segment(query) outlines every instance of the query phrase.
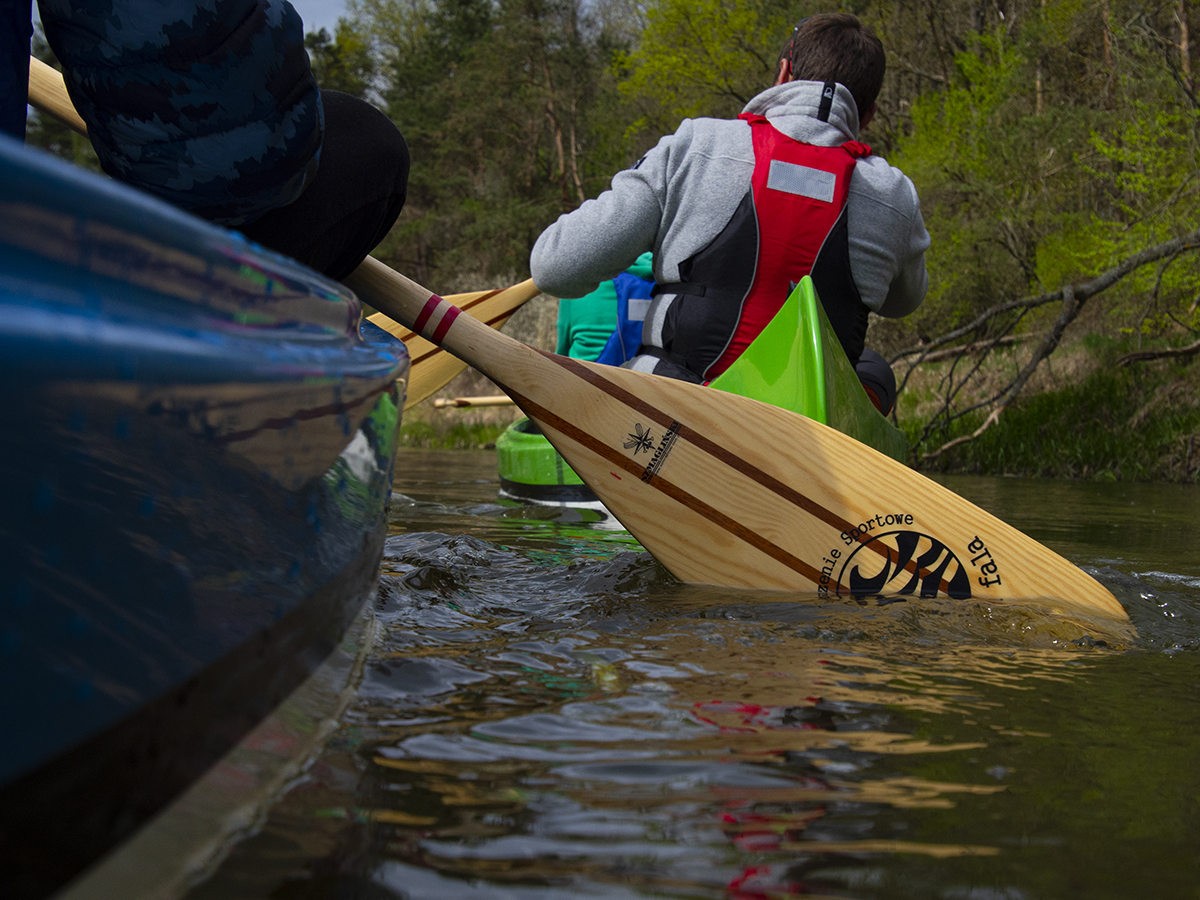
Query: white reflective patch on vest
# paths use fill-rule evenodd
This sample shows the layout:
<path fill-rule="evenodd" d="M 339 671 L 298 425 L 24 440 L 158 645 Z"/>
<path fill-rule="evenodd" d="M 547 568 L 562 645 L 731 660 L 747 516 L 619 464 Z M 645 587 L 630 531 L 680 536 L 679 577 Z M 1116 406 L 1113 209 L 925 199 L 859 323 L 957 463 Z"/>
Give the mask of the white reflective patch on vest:
<path fill-rule="evenodd" d="M 829 203 L 833 201 L 836 179 L 834 174 L 823 170 L 773 159 L 770 163 L 767 188 Z"/>
<path fill-rule="evenodd" d="M 627 362 L 623 367 L 635 371 L 642 372 L 648 374 L 653 374 L 655 368 L 659 361 L 657 357 L 646 355 L 639 355 Z"/>
<path fill-rule="evenodd" d="M 627 307 L 628 321 L 645 321 L 652 301 L 648 298 L 629 298 Z"/>
<path fill-rule="evenodd" d="M 643 331 L 642 342 L 648 345 L 661 348 L 663 344 L 663 329 L 667 312 L 677 294 L 660 294 L 652 300 L 651 306 L 643 325 Z"/>

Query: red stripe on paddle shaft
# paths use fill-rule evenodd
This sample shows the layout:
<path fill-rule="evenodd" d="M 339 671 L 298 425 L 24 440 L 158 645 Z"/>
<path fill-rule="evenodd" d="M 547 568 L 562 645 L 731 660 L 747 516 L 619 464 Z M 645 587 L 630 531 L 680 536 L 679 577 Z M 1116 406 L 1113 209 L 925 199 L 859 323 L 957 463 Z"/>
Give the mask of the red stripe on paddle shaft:
<path fill-rule="evenodd" d="M 480 320 L 486 325 L 493 328 L 497 328 L 509 319 L 512 315 L 514 311 L 509 309 L 499 315 L 487 320 Z M 435 345 L 424 353 L 412 359 L 412 364 L 416 364 L 440 353 L 447 352 Z M 469 308 L 465 306 L 456 308 L 463 311 Z"/>
<path fill-rule="evenodd" d="M 815 584 L 819 584 L 822 572 L 723 513 L 659 475 L 655 475 L 649 482 L 662 493 L 721 527 L 733 535 L 807 578 Z M 502 389 L 529 415 L 590 450 L 612 464 L 640 478 L 645 471 L 645 465 L 638 463 L 536 403 L 502 385 Z M 831 587 L 841 587 L 831 582 Z"/>
<path fill-rule="evenodd" d="M 455 320 L 460 314 L 462 310 L 450 304 L 438 324 L 431 338 L 432 342 L 439 345 Z"/>
<path fill-rule="evenodd" d="M 431 348 L 424 353 L 412 359 L 412 364 L 414 365 L 436 355 L 447 352 L 435 344 Z M 497 323 L 503 324 L 512 315 L 512 311 L 509 311 L 484 322 L 487 326 L 495 328 Z M 450 321 L 459 314 L 455 312 Z M 434 340 L 440 340 L 435 333 Z"/>
<path fill-rule="evenodd" d="M 488 292 L 482 296 L 457 308 L 466 311 L 500 293 L 505 289 L 497 289 Z M 407 335 L 399 339 L 406 344 L 415 337 L 420 337 L 424 338 L 411 329 Z M 441 352 L 439 348 L 434 348 L 434 351 L 424 354 L 420 357 L 411 361 L 416 362 L 429 356 L 434 352 Z"/>
<path fill-rule="evenodd" d="M 420 313 L 416 318 L 412 330 L 418 333 L 423 333 L 425 326 L 442 299 L 436 295 L 431 295 L 425 304 Z"/>
<path fill-rule="evenodd" d="M 705 436 L 686 425 L 680 425 L 677 436 L 778 495 L 782 498 L 842 532 L 853 534 L 857 527 L 789 486 L 726 450 Z M 654 407 L 647 402 L 573 359 L 539 351 L 546 357 L 578 377 L 664 427 L 670 427 L 675 420 L 673 416 Z M 865 539 L 866 535 L 860 534 L 856 540 L 886 559 L 890 559 L 887 547 Z M 904 567 L 905 571 L 925 575 L 929 572 L 917 570 L 915 559 Z M 949 584 L 942 579 L 939 586 L 944 595 L 949 593 Z M 658 483 L 660 476 L 656 475 L 650 483 Z M 778 548 L 780 553 L 788 552 Z"/>

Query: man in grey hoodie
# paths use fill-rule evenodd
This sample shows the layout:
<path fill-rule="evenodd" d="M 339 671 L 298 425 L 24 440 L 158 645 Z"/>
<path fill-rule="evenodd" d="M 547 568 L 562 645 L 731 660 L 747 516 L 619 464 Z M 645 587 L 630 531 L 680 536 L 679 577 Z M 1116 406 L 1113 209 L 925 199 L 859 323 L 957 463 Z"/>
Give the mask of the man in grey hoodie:
<path fill-rule="evenodd" d="M 912 181 L 857 140 L 860 127 L 872 119 L 885 65 L 882 44 L 853 15 L 823 14 L 802 20 L 782 50 L 775 84 L 752 99 L 737 120 L 687 119 L 634 166 L 614 176 L 611 189 L 562 217 L 539 237 L 531 256 L 532 277 L 543 292 L 562 297 L 581 297 L 631 264 L 643 251 L 654 251 L 656 294 L 645 323 L 641 353 L 627 366 L 696 382 L 707 382 L 725 369 L 776 313 L 799 278 L 809 273 L 851 362 L 863 356 L 868 310 L 889 317 L 905 316 L 920 304 L 928 287 L 923 255 L 930 242 Z"/>

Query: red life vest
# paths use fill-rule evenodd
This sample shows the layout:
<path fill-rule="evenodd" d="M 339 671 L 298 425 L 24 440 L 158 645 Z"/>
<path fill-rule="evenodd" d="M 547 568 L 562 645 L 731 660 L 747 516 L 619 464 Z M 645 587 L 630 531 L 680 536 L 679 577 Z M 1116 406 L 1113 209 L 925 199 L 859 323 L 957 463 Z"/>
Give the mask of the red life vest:
<path fill-rule="evenodd" d="M 695 380 L 709 381 L 725 370 L 769 323 L 801 277 L 811 275 L 835 330 L 852 362 L 856 362 L 863 349 L 868 314 L 850 274 L 845 212 L 849 183 L 856 161 L 872 152 L 868 146 L 854 140 L 835 147 L 821 147 L 796 141 L 776 129 L 764 115 L 741 114 L 751 127 L 756 162 L 749 193 L 720 234 L 680 266 L 681 282 L 656 286 L 655 295 L 675 294 L 664 319 L 662 350 L 643 348 L 691 372 Z"/>

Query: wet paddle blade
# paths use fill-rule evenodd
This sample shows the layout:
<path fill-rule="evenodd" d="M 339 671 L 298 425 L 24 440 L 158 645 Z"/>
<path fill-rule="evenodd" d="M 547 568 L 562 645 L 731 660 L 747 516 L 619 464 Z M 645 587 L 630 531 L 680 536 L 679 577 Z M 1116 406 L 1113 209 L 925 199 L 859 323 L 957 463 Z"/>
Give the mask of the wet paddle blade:
<path fill-rule="evenodd" d="M 365 300 L 463 359 L 496 381 L 541 428 L 560 453 L 606 506 L 663 565 L 682 581 L 815 592 L 822 596 L 945 596 L 993 601 L 1056 600 L 1106 616 L 1127 618 L 1112 594 L 1077 567 L 1009 525 L 907 467 L 824 425 L 767 404 L 685 383 L 540 352 L 485 327 L 382 264 L 369 259 L 347 281 Z"/>
<path fill-rule="evenodd" d="M 369 316 L 368 320 L 404 341 L 410 355 L 411 367 L 405 409 L 414 406 L 442 388 L 466 368 L 468 364 L 380 312 Z M 540 293 L 530 279 L 506 289 L 459 294 L 443 298 L 461 309 L 475 319 L 495 329 L 501 328 L 518 308 Z"/>

